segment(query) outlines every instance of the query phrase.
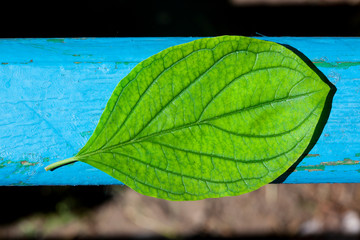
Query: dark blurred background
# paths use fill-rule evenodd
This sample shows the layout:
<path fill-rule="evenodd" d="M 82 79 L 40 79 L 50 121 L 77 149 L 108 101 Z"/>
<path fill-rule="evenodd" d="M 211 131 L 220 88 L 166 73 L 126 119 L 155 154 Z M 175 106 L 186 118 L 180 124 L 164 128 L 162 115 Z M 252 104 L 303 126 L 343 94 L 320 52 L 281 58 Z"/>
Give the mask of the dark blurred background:
<path fill-rule="evenodd" d="M 258 33 L 268 36 L 358 36 L 360 32 L 360 5 L 358 0 L 181 0 L 161 0 L 145 1 L 124 0 L 120 1 L 90 1 L 78 5 L 73 2 L 59 1 L 37 4 L 32 1 L 27 1 L 20 4 L 16 1 L 4 3 L 0 10 L 0 20 L 1 26 L 0 37 L 120 37 L 169 36 L 214 36 L 227 34 L 236 35 L 254 36 Z"/>
<path fill-rule="evenodd" d="M 272 237 L 303 239 L 315 239 L 319 238 L 336 239 L 358 238 L 360 231 L 360 189 L 358 184 L 334 184 L 292 185 L 270 184 L 257 191 L 237 197 L 205 200 L 194 202 L 169 202 L 140 195 L 124 186 L 54 187 L 0 187 L 0 238 L 100 238 L 176 238 L 217 237 L 257 239 Z M 124 0 L 115 2 L 109 1 L 101 1 L 80 3 L 60 1 L 34 3 L 33 1 L 0 3 L 0 38 L 79 37 L 213 36 L 228 34 L 232 35 L 261 36 L 360 36 L 360 1 L 356 0 L 207 0 L 144 1 Z"/>

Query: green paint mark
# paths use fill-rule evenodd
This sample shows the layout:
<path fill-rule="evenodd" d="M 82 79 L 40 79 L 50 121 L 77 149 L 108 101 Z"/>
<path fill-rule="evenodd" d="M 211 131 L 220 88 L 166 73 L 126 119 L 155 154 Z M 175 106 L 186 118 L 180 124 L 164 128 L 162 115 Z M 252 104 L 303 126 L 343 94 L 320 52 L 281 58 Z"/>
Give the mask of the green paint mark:
<path fill-rule="evenodd" d="M 50 158 L 48 157 L 46 157 L 42 159 L 44 163 L 45 162 L 49 162 L 50 160 Z"/>
<path fill-rule="evenodd" d="M 356 157 L 360 157 L 360 153 L 356 153 L 355 155 Z"/>
<path fill-rule="evenodd" d="M 25 183 L 21 181 L 20 182 L 12 184 L 9 185 L 13 186 L 29 186 L 32 184 Z"/>
<path fill-rule="evenodd" d="M 120 64 L 127 65 L 131 64 L 136 62 L 130 62 L 126 61 L 122 62 L 123 61 L 119 62 L 115 62 L 115 64 Z"/>
<path fill-rule="evenodd" d="M 355 165 L 359 164 L 360 161 L 356 160 L 348 159 L 350 158 L 345 158 L 344 160 L 328 162 L 321 162 L 320 164 L 316 165 L 301 166 L 297 167 L 295 171 L 324 171 L 326 166 L 331 166 L 350 165 Z"/>
<path fill-rule="evenodd" d="M 318 67 L 329 68 L 346 69 L 347 69 L 354 66 L 359 66 L 360 64 L 360 62 L 346 62 L 342 61 L 334 62 L 326 62 L 323 60 L 319 60 L 321 61 L 313 61 L 314 65 Z"/>
<path fill-rule="evenodd" d="M 308 172 L 317 171 L 323 171 L 325 170 L 325 166 L 320 164 L 319 165 L 315 165 L 303 166 L 296 167 L 296 170 L 294 171 L 310 171 Z"/>
<path fill-rule="evenodd" d="M 76 61 L 73 63 L 78 64 L 85 63 L 94 64 L 98 64 L 103 62 L 90 62 L 86 61 L 84 62 Z"/>
<path fill-rule="evenodd" d="M 3 168 L 10 164 L 12 162 L 9 160 L 4 160 L 4 158 L 0 157 L 1 165 L 0 163 L 0 168 Z"/>
<path fill-rule="evenodd" d="M 306 158 L 311 157 L 318 157 L 321 155 L 319 154 L 308 154 L 305 156 Z"/>
<path fill-rule="evenodd" d="M 124 61 L 118 61 L 120 62 L 115 62 L 115 69 L 119 68 L 118 67 L 118 65 L 126 65 L 133 64 L 137 64 L 138 62 Z"/>
<path fill-rule="evenodd" d="M 80 134 L 82 137 L 91 136 L 92 135 L 92 131 L 83 131 L 85 132 L 81 132 Z"/>
<path fill-rule="evenodd" d="M 64 43 L 65 42 L 63 38 L 62 39 L 54 38 L 50 38 L 52 39 L 47 39 L 47 42 L 58 43 Z"/>

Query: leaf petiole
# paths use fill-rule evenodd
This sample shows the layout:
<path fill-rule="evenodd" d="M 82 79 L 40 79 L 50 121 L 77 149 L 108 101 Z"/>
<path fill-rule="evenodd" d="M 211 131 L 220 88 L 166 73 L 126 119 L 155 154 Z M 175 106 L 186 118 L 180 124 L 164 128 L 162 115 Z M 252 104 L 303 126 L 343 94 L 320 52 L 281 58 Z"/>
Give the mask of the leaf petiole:
<path fill-rule="evenodd" d="M 73 163 L 74 162 L 78 161 L 76 157 L 76 156 L 63 160 L 59 161 L 49 165 L 46 167 L 45 168 L 46 171 L 50 171 L 62 166 Z"/>

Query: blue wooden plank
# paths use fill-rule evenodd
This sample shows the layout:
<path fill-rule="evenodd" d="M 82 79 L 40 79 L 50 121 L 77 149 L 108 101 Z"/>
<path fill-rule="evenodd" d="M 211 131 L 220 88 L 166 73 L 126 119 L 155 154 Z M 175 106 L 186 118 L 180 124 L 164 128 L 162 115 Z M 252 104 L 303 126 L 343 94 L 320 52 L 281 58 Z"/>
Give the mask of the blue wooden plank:
<path fill-rule="evenodd" d="M 86 143 L 97 123 L 106 103 L 117 83 L 140 61 L 168 47 L 191 41 L 197 38 L 88 38 L 72 39 L 0 39 L 0 113 L 2 117 L 0 121 L 0 185 L 62 185 L 119 184 L 120 182 L 92 167 L 82 163 L 76 163 L 47 173 L 44 169 L 47 164 L 73 156 Z M 329 79 L 338 89 L 334 98 L 333 107 L 327 124 L 319 140 L 310 153 L 286 179 L 285 183 L 355 182 L 360 182 L 360 38 L 315 38 L 267 37 L 263 39 L 289 45 L 304 53 Z"/>

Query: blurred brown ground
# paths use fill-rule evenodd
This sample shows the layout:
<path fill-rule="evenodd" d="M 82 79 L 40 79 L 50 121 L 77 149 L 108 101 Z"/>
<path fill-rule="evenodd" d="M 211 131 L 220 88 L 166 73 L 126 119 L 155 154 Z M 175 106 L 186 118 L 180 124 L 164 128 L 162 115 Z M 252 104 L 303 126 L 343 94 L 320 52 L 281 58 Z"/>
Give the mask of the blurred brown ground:
<path fill-rule="evenodd" d="M 325 236 L 331 234 L 337 234 L 337 236 L 358 236 L 360 232 L 360 204 L 360 184 L 303 184 L 299 185 L 277 184 L 270 184 L 254 192 L 235 197 L 228 197 L 217 199 L 209 199 L 191 202 L 171 202 L 141 195 L 124 186 L 113 186 L 105 189 L 112 196 L 99 205 L 78 212 L 76 205 L 71 208 L 68 203 L 58 202 L 55 211 L 44 213 L 33 213 L 10 224 L 1 224 L 0 229 L 0 238 L 24 238 L 29 237 L 42 238 L 46 237 L 55 238 L 93 238 L 104 237 L 109 238 L 116 237 L 147 238 L 151 237 L 182 238 L 197 236 L 226 237 L 253 236 L 283 236 L 288 237 Z"/>

